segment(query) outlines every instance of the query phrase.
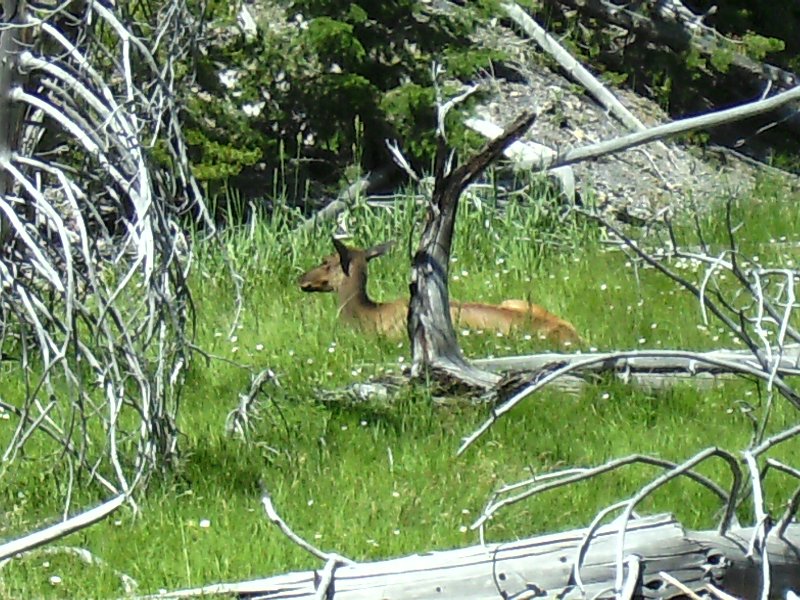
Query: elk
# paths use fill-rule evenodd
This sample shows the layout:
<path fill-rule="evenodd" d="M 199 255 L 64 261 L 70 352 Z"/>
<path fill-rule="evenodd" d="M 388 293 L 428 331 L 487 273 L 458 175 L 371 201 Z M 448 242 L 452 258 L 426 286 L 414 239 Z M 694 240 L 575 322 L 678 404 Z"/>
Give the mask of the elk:
<path fill-rule="evenodd" d="M 347 323 L 365 329 L 373 330 L 390 337 L 399 337 L 405 334 L 408 305 L 408 300 L 400 299 L 383 303 L 372 301 L 367 292 L 367 265 L 369 261 L 386 253 L 393 247 L 394 241 L 382 243 L 365 250 L 347 246 L 334 237 L 333 242 L 336 252 L 324 258 L 321 264 L 305 273 L 298 280 L 299 287 L 306 292 L 337 292 L 339 302 L 339 317 Z M 562 345 L 578 344 L 582 341 L 572 324 L 550 313 L 541 307 L 525 300 L 504 300 L 500 305 L 451 301 L 450 308 L 452 323 L 456 326 L 507 333 L 513 329 L 525 330 L 539 335 L 552 342 Z"/>

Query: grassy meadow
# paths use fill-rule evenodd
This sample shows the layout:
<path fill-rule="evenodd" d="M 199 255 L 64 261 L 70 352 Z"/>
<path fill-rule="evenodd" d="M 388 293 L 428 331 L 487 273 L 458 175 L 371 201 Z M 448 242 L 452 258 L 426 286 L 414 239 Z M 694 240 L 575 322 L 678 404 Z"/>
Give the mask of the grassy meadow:
<path fill-rule="evenodd" d="M 746 447 L 752 433 L 751 417 L 765 410 L 761 391 L 753 382 L 735 381 L 700 391 L 687 383 L 662 391 L 644 391 L 604 378 L 576 397 L 549 390 L 528 399 L 458 459 L 454 456 L 460 441 L 488 416 L 488 407 L 463 404 L 434 405 L 423 386 L 405 389 L 392 404 L 321 402 L 319 393 L 402 368 L 410 359 L 408 343 L 360 335 L 337 324 L 334 295 L 301 293 L 296 277 L 332 252 L 328 226 L 315 232 L 295 233 L 298 215 L 278 207 L 271 218 L 258 219 L 198 246 L 192 284 L 197 316 L 196 344 L 216 359 L 197 356 L 189 370 L 180 416 L 183 462 L 172 478 L 156 481 L 142 500 L 139 517 L 125 507 L 106 520 L 57 544 L 87 548 L 107 565 L 90 567 L 71 554 L 36 551 L 5 565 L 0 574 L 0 597 L 108 598 L 124 594 L 115 570 L 135 578 L 142 593 L 258 577 L 321 566 L 268 523 L 260 504 L 260 483 L 266 485 L 280 514 L 297 533 L 321 548 L 362 561 L 477 544 L 477 533 L 469 529 L 493 491 L 504 484 L 567 467 L 596 465 L 637 452 L 680 462 L 710 445 L 736 451 Z M 591 347 L 601 350 L 649 348 L 711 349 L 738 345 L 716 321 L 703 326 L 696 299 L 651 269 L 637 265 L 606 241 L 596 225 L 578 216 L 553 214 L 540 199 L 499 212 L 489 205 L 462 204 L 450 272 L 452 298 L 487 302 L 526 297 L 572 322 Z M 501 512 L 488 527 L 488 540 L 507 540 L 587 525 L 599 509 L 629 496 L 660 471 L 638 465 L 532 499 Z M 396 210 L 357 205 L 347 217 L 356 243 L 363 246 L 397 238 L 395 251 L 370 263 L 370 293 L 375 300 L 393 299 L 408 292 L 409 252 L 419 232 L 421 209 L 402 202 Z M 757 255 L 761 263 L 791 266 L 800 258 L 800 217 L 796 199 L 766 183 L 751 197 L 739 199 L 733 207 L 743 254 Z M 0 490 L 0 537 L 11 538 L 33 528 L 62 511 L 63 478 L 52 476 L 59 466 L 20 459 Z M 684 481 L 675 481 L 640 505 L 640 513 L 672 512 L 689 527 L 711 528 L 719 515 L 719 504 L 710 493 Z M 265 385 L 260 414 L 246 442 L 224 435 L 225 417 L 249 388 L 251 374 L 269 366 L 279 383 Z M 503 336 L 465 330 L 459 336 L 468 357 L 538 352 L 541 342 L 521 334 Z M 721 249 L 727 242 L 723 207 L 707 209 L 700 218 L 708 244 Z M 770 505 L 778 513 L 797 483 L 773 475 L 765 482 Z M 236 325 L 235 290 L 219 244 L 243 278 L 243 309 Z M 797 414 L 779 399 L 769 428 L 773 432 L 797 421 Z M 721 463 L 711 461 L 699 469 L 727 487 L 732 479 Z M 91 487 L 73 499 L 73 507 L 93 505 L 103 497 Z M 771 456 L 790 462 L 800 448 L 795 441 L 777 447 Z M 693 264 L 673 261 L 672 266 L 694 280 L 701 276 Z M 677 227 L 687 245 L 696 243 L 691 221 Z M 5 381 L 12 379 L 12 367 L 3 366 Z M 750 518 L 746 504 L 739 515 Z"/>

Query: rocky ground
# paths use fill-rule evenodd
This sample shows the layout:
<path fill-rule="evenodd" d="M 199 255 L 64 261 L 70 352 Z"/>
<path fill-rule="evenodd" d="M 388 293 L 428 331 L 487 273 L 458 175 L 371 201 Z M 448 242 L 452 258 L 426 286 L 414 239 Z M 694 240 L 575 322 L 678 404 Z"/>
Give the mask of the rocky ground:
<path fill-rule="evenodd" d="M 683 207 L 702 206 L 731 194 L 747 194 L 753 190 L 760 174 L 784 178 L 787 186 L 798 187 L 800 178 L 765 166 L 726 148 L 702 149 L 674 141 L 665 140 L 574 165 L 577 192 L 585 199 L 593 194 L 599 204 L 613 207 L 614 211 L 645 219 L 664 206 Z M 496 22 L 487 24 L 477 36 L 480 42 L 502 48 L 514 58 L 512 78 L 487 78 L 484 83 L 492 97 L 477 110 L 478 115 L 501 126 L 509 123 L 523 111 L 538 110 L 541 114 L 525 138 L 561 151 L 615 138 L 631 132 L 601 108 L 581 87 L 562 75 L 552 59 L 544 55 L 534 41 L 521 39 L 516 33 Z M 668 122 L 670 118 L 656 103 L 629 91 L 608 86 L 623 104 L 648 127 Z"/>

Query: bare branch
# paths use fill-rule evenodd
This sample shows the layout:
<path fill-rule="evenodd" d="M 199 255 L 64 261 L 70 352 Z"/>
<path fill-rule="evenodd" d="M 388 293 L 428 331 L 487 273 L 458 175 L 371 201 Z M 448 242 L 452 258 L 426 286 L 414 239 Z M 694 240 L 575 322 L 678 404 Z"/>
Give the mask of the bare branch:
<path fill-rule="evenodd" d="M 632 113 L 596 78 L 579 62 L 572 56 L 550 35 L 516 3 L 506 2 L 501 5 L 506 12 L 540 47 L 557 61 L 570 77 L 583 85 L 595 98 L 602 106 L 629 129 L 633 131 L 641 131 L 645 129 L 644 124 Z"/>
<path fill-rule="evenodd" d="M 17 554 L 28 551 L 66 536 L 89 526 L 104 519 L 119 508 L 126 501 L 126 495 L 123 494 L 92 509 L 61 522 L 19 539 L 0 545 L 0 562 Z"/>
<path fill-rule="evenodd" d="M 275 509 L 267 490 L 263 490 L 262 495 L 262 504 L 269 520 L 273 523 L 291 540 L 296 544 L 314 556 L 324 560 L 328 563 L 333 562 L 338 564 L 353 565 L 354 561 L 335 553 L 327 553 L 318 549 L 295 534 L 291 529 L 279 515 Z"/>
<path fill-rule="evenodd" d="M 769 98 L 741 105 L 737 107 L 685 119 L 661 125 L 639 132 L 632 133 L 615 139 L 563 152 L 551 161 L 540 160 L 533 168 L 538 169 L 559 167 L 601 157 L 602 156 L 689 131 L 711 128 L 769 112 L 794 101 L 800 100 L 800 87 L 796 87 Z"/>
<path fill-rule="evenodd" d="M 670 479 L 677 475 L 683 475 L 706 487 L 729 506 L 734 505 L 736 498 L 727 493 L 714 482 L 688 468 L 683 468 L 679 465 L 670 461 L 644 455 L 635 454 L 627 457 L 612 460 L 598 467 L 573 469 L 534 477 L 503 488 L 494 495 L 478 519 L 472 524 L 471 529 L 481 528 L 499 511 L 507 507 L 544 492 L 575 483 L 587 480 L 632 464 L 645 464 L 670 469 Z M 730 466 L 730 462 L 716 447 L 702 452 L 702 461 L 712 455 L 724 457 Z M 496 496 L 518 490 L 521 486 L 529 488 L 501 500 L 496 500 Z M 732 509 L 728 509 L 724 523 L 729 520 L 727 514 Z M 738 479 L 734 479 L 737 484 L 734 489 L 738 489 Z M 616 506 L 628 506 L 627 502 Z"/>
<path fill-rule="evenodd" d="M 608 359 L 608 355 L 602 355 L 598 357 L 580 358 L 564 366 L 558 365 L 533 383 L 522 388 L 494 409 L 490 418 L 488 419 L 463 441 L 457 452 L 457 456 L 462 454 L 501 417 L 506 414 L 523 400 L 539 390 L 552 381 L 564 375 L 585 369 L 604 362 Z M 758 368 L 744 364 L 734 363 L 706 354 L 681 351 L 665 351 L 663 355 L 697 361 L 724 368 L 731 371 L 752 376 L 765 381 L 770 381 L 770 374 Z M 800 409 L 800 401 L 797 401 L 795 390 L 777 378 L 774 384 L 796 408 Z M 612 353 L 610 358 L 614 360 L 624 360 L 637 357 L 638 351 Z M 650 356 L 656 356 L 658 351 L 650 351 Z"/>
<path fill-rule="evenodd" d="M 226 430 L 229 435 L 237 435 L 242 437 L 246 437 L 250 429 L 250 423 L 252 418 L 257 418 L 259 412 L 258 407 L 258 397 L 266 383 L 270 381 L 278 385 L 278 381 L 275 375 L 271 369 L 264 369 L 252 378 L 250 390 L 247 394 L 240 395 L 240 399 L 239 406 L 228 414 L 226 421 Z"/>
<path fill-rule="evenodd" d="M 27 113 L 25 123 L 0 122 L 0 127 L 22 127 L 19 141 L 9 134 L 0 143 L 16 141 L 0 150 L 0 220 L 8 235 L 0 236 L 0 309 L 4 317 L 0 351 L 21 361 L 19 376 L 24 395 L 8 413 L 18 420 L 3 450 L 4 476 L 38 432 L 61 443 L 69 477 L 65 478 L 65 512 L 72 496 L 73 474 L 80 469 L 113 493 L 129 492 L 177 456 L 176 418 L 183 370 L 188 362 L 187 331 L 193 315 L 186 278 L 191 264 L 191 250 L 177 218 L 190 210 L 210 224 L 199 190 L 190 173 L 174 93 L 174 64 L 190 49 L 183 42 L 192 34 L 192 19 L 186 6 L 180 3 L 151 13 L 153 38 L 139 39 L 125 28 L 125 8 L 92 3 L 70 6 L 71 27 L 60 29 L 63 15 L 40 4 L 14 3 L 18 23 L 0 32 L 28 38 L 25 47 L 4 46 L 0 70 L 0 103 L 14 109 L 0 118 Z M 39 146 L 47 122 L 49 140 L 70 146 L 69 165 L 54 163 L 52 153 Z M 157 144 L 169 157 L 169 167 L 162 168 L 151 158 L 150 149 Z M 18 83 L 5 89 L 1 81 Z"/>

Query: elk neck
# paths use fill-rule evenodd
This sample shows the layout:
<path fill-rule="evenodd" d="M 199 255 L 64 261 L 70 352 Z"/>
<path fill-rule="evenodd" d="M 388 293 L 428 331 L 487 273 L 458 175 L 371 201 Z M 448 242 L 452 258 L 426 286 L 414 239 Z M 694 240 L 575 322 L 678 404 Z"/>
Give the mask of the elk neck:
<path fill-rule="evenodd" d="M 366 288 L 367 282 L 367 268 L 366 261 L 360 257 L 351 261 L 349 275 L 345 276 L 337 291 L 339 299 L 339 309 L 340 315 L 350 320 L 358 319 L 366 314 L 374 313 L 380 310 L 380 304 L 376 303 L 369 298 Z"/>

